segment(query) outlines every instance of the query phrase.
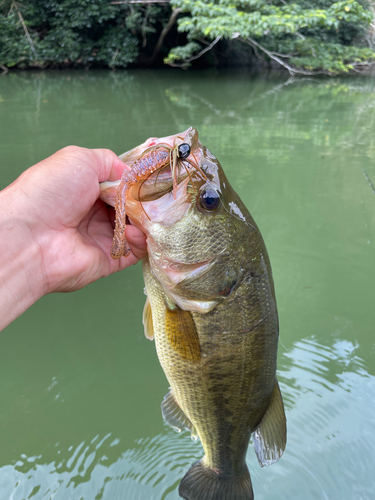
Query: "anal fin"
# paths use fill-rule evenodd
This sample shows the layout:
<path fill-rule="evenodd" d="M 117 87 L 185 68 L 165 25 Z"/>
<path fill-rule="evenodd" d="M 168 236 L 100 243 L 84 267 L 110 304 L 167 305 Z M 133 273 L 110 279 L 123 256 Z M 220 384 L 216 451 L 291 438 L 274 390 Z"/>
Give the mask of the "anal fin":
<path fill-rule="evenodd" d="M 171 388 L 164 398 L 162 402 L 161 408 L 163 417 L 165 422 L 176 431 L 180 432 L 185 429 L 191 432 L 192 437 L 196 436 L 196 430 L 194 426 L 189 419 L 185 414 L 178 404 L 173 394 L 172 390 Z"/>
<path fill-rule="evenodd" d="M 253 433 L 253 441 L 254 447 L 259 463 L 262 467 L 271 465 L 280 459 L 285 449 L 287 437 L 286 419 L 282 397 L 278 382 L 276 382 L 269 405 L 261 421 Z"/>
<path fill-rule="evenodd" d="M 194 321 L 190 312 L 182 310 L 178 307 L 171 309 L 167 307 L 166 309 L 165 324 L 167 338 L 170 344 L 177 353 L 185 360 L 196 362 L 200 361 L 201 357 L 201 352 L 199 339 Z"/>

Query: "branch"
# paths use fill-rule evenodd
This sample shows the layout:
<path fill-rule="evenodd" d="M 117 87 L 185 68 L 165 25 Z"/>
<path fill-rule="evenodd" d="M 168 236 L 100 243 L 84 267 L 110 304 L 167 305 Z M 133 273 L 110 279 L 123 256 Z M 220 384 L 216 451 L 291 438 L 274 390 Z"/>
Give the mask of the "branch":
<path fill-rule="evenodd" d="M 113 70 L 114 68 L 115 70 L 115 64 L 114 66 L 115 60 L 116 59 L 119 52 L 119 48 L 117 48 L 115 53 L 110 62 L 111 63 L 107 65 Z"/>
<path fill-rule="evenodd" d="M 292 58 L 296 57 L 295 55 L 291 54 L 283 54 L 276 52 L 270 52 L 270 54 L 284 58 Z"/>
<path fill-rule="evenodd" d="M 246 39 L 241 38 L 242 41 L 250 45 L 254 50 L 257 49 L 261 50 L 273 60 L 277 62 L 289 71 L 292 76 L 297 74 L 301 74 L 309 76 L 320 74 L 322 73 L 331 75 L 331 73 L 324 71 L 313 71 L 313 72 L 301 70 L 301 69 L 294 68 L 281 59 L 280 57 L 287 57 L 290 55 L 276 55 L 276 53 L 268 51 L 268 50 L 253 39 L 249 37 Z"/>
<path fill-rule="evenodd" d="M 189 59 L 185 60 L 182 64 L 168 63 L 170 66 L 174 67 L 178 67 L 182 68 L 186 67 L 186 64 L 190 63 L 190 62 L 199 58 L 205 53 L 212 49 L 219 41 L 221 39 L 221 35 L 220 35 L 216 37 L 216 38 L 210 45 L 201 51 L 195 56 L 194 56 Z"/>
<path fill-rule="evenodd" d="M 17 4 L 14 2 L 13 1 L 12 6 L 14 6 L 17 11 L 18 16 L 22 25 L 26 36 L 30 45 L 30 47 L 34 55 L 35 59 L 37 59 L 37 56 L 33 42 L 28 31 L 27 27 L 25 23 L 22 15 L 18 8 Z"/>
<path fill-rule="evenodd" d="M 290 58 L 294 56 L 290 54 L 280 54 L 276 52 L 272 52 L 268 50 L 253 39 L 249 37 L 245 39 L 239 37 L 240 40 L 250 45 L 254 50 L 254 51 L 258 58 L 259 56 L 257 49 L 261 50 L 273 60 L 277 62 L 289 71 L 292 76 L 299 74 L 303 75 L 312 76 L 322 74 L 326 74 L 332 77 L 335 73 L 323 70 L 313 71 L 305 71 L 291 66 L 280 58 Z M 366 61 L 362 62 L 354 63 L 351 65 L 353 66 L 352 70 L 358 73 L 363 73 L 368 70 L 375 65 L 375 61 Z M 314 53 L 312 48 L 313 56 L 316 57 Z"/>
<path fill-rule="evenodd" d="M 367 61 L 363 62 L 358 62 L 353 64 L 353 66 L 352 70 L 357 73 L 361 74 L 365 74 L 368 73 L 371 68 L 375 65 L 375 61 Z"/>
<path fill-rule="evenodd" d="M 3 73 L 2 71 L 2 75 L 7 74 L 5 73 L 9 72 L 9 69 L 5 66 L 1 64 L 0 65 L 0 69 L 2 69 Z"/>
<path fill-rule="evenodd" d="M 145 48 L 147 44 L 146 25 L 148 17 L 148 9 L 141 9 L 146 11 L 145 12 L 144 19 L 143 19 L 141 31 L 143 39 L 142 47 Z"/>
<path fill-rule="evenodd" d="M 252 47 L 257 58 L 263 61 L 264 61 L 264 57 L 260 55 L 256 46 Z"/>
<path fill-rule="evenodd" d="M 175 23 L 179 14 L 182 12 L 182 8 L 175 8 L 172 12 L 167 24 L 163 29 L 160 35 L 157 43 L 154 50 L 149 62 L 151 64 L 153 63 L 161 48 L 163 44 L 165 38 L 168 33 L 172 27 Z"/>

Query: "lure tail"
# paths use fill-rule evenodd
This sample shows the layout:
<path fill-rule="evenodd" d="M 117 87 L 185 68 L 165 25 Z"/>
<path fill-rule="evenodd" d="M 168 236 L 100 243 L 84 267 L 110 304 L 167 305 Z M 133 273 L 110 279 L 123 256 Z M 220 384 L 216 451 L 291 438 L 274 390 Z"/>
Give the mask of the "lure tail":
<path fill-rule="evenodd" d="M 186 500 L 253 500 L 254 496 L 249 472 L 247 468 L 245 472 L 242 476 L 228 477 L 219 474 L 211 468 L 205 467 L 203 459 L 196 462 L 188 471 L 182 480 L 179 487 L 179 495 Z"/>

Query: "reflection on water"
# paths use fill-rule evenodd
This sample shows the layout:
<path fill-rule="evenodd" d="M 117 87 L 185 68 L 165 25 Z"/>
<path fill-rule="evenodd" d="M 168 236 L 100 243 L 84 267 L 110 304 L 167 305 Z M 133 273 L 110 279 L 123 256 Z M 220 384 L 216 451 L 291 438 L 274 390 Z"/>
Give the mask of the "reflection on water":
<path fill-rule="evenodd" d="M 280 317 L 282 344 L 279 349 L 279 378 L 288 418 L 288 445 L 282 460 L 268 469 L 260 469 L 251 446 L 247 457 L 257 500 L 315 499 L 369 500 L 374 498 L 372 451 L 375 447 L 374 266 L 375 197 L 372 187 L 375 183 L 375 80 L 371 78 L 293 79 L 284 74 L 254 75 L 229 72 L 182 72 L 162 71 L 14 73 L 0 78 L 0 188 L 8 185 L 21 171 L 67 144 L 111 148 L 119 154 L 153 136 L 166 136 L 195 125 L 203 142 L 218 157 L 230 181 L 258 223 L 267 244 L 273 266 Z M 193 443 L 187 433 L 178 435 L 162 423 L 160 405 L 168 386 L 156 357 L 154 344 L 144 339 L 141 321 L 144 299 L 141 271 L 138 265 L 71 295 L 55 295 L 44 298 L 0 334 L 0 500 L 140 499 L 178 500 L 177 485 L 191 464 L 203 455 L 200 443 Z"/>
<path fill-rule="evenodd" d="M 288 499 L 302 497 L 308 499 L 351 498 L 372 499 L 375 480 L 367 469 L 375 443 L 374 427 L 375 421 L 375 377 L 365 372 L 363 360 L 356 355 L 356 346 L 348 341 L 337 341 L 331 347 L 319 344 L 314 338 L 301 340 L 282 355 L 279 376 L 287 413 L 289 431 L 287 451 L 276 468 L 260 469 L 251 445 L 248 452 L 248 460 L 257 499 Z M 0 471 L 1 498 L 23 499 L 37 497 L 57 500 L 74 499 L 160 499 L 177 500 L 176 486 L 191 464 L 203 455 L 200 444 L 191 440 L 188 433 L 177 434 L 166 427 L 162 434 L 137 440 L 130 448 L 117 455 L 112 453 L 115 447 L 121 448 L 121 441 L 110 435 L 96 436 L 89 442 L 82 442 L 76 447 L 71 446 L 66 449 L 58 442 L 55 446 L 56 461 L 46 464 L 42 456 L 20 456 L 15 464 L 3 466 Z"/>
<path fill-rule="evenodd" d="M 98 499 L 146 499 L 173 498 L 172 494 L 189 464 L 201 457 L 200 448 L 189 439 L 181 447 L 180 436 L 167 432 L 152 438 L 141 439 L 134 443 L 134 448 L 128 450 L 112 463 L 106 453 L 106 447 L 121 444 L 107 435 L 99 441 L 98 436 L 89 443 L 82 442 L 74 450 L 72 446 L 64 453 L 56 443 L 56 453 L 59 457 L 57 462 L 45 464 L 42 457 L 27 457 L 23 454 L 14 465 L 3 466 L 0 473 L 2 497 L 15 499 L 32 498 L 37 492 L 40 498 L 61 499 L 73 498 Z M 103 447 L 105 440 L 113 442 Z"/>
<path fill-rule="evenodd" d="M 253 476 L 262 482 L 264 493 L 257 498 L 288 498 L 331 499 L 341 498 L 350 499 L 369 499 L 373 497 L 375 482 L 373 475 L 369 471 L 369 460 L 375 444 L 374 426 L 375 394 L 375 377 L 368 374 L 364 368 L 363 360 L 356 355 L 356 345 L 345 340 L 336 340 L 332 346 L 321 345 L 314 338 L 299 340 L 289 352 L 282 355 L 289 361 L 281 364 L 280 371 L 281 388 L 286 402 L 289 432 L 287 450 L 278 467 L 267 471 L 253 469 Z"/>

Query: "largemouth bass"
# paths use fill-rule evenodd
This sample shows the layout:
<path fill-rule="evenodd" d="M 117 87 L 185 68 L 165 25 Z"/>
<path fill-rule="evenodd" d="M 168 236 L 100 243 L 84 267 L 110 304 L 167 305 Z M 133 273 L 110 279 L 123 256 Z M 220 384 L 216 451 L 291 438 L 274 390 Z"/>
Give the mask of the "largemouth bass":
<path fill-rule="evenodd" d="M 282 398 L 276 376 L 276 362 L 279 332 L 275 294 L 270 263 L 262 236 L 252 217 L 229 183 L 218 160 L 199 141 L 197 131 L 191 128 L 180 134 L 161 139 L 152 139 L 121 157 L 125 162 L 133 164 L 132 171 L 124 174 L 122 183 L 104 183 L 101 187 L 101 196 L 106 202 L 123 210 L 122 221 L 116 227 L 117 232 L 125 228 L 125 212 L 130 222 L 143 230 L 147 236 L 148 255 L 143 261 L 143 272 L 147 297 L 143 317 L 146 337 L 155 339 L 157 354 L 171 388 L 162 403 L 162 413 L 166 422 L 177 431 L 186 429 L 201 440 L 205 455 L 189 469 L 179 486 L 179 495 L 186 500 L 250 500 L 254 498 L 250 476 L 246 463 L 246 454 L 251 435 L 257 457 L 261 466 L 272 464 L 280 458 L 286 446 L 286 421 Z M 143 167 L 147 161 L 152 164 L 147 175 Z M 121 232 L 114 251 L 118 253 Z M 163 148 L 168 152 L 168 156 L 160 154 Z M 164 164 L 159 168 L 156 164 L 157 160 Z"/>

